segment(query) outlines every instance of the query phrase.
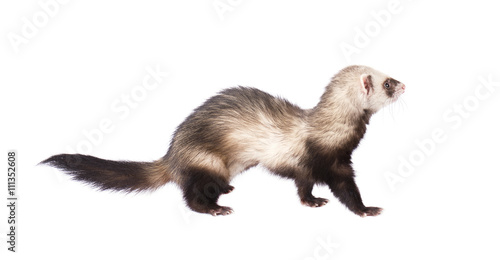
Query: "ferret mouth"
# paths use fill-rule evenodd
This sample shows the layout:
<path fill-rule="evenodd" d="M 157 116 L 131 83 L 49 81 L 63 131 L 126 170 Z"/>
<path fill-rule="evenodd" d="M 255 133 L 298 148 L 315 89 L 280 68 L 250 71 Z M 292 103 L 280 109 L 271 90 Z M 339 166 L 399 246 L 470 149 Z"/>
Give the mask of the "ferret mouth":
<path fill-rule="evenodd" d="M 404 90 L 399 90 L 395 92 L 393 98 L 392 98 L 394 102 L 398 100 L 402 95 L 404 92 Z"/>
<path fill-rule="evenodd" d="M 396 101 L 403 93 L 405 93 L 406 86 L 405 85 L 401 83 L 401 84 L 397 90 L 394 94 L 395 94 L 394 97 Z"/>

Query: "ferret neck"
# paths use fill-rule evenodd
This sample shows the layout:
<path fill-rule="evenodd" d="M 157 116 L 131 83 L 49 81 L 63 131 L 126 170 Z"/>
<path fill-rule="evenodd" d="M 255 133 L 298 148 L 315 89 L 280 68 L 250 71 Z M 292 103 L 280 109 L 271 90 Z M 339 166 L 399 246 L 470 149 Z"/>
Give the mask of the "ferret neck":
<path fill-rule="evenodd" d="M 308 117 L 308 121 L 310 136 L 314 139 L 323 139 L 322 143 L 329 143 L 333 146 L 338 146 L 343 144 L 343 139 L 352 141 L 351 138 L 360 139 L 364 135 L 367 125 L 372 114 L 371 112 L 362 108 L 362 105 L 358 97 L 348 92 L 349 88 L 335 88 L 332 86 L 328 86 L 325 92 L 322 96 L 317 106 L 310 110 Z"/>
<path fill-rule="evenodd" d="M 362 104 L 358 96 L 352 93 L 349 88 L 337 88 L 331 83 L 326 89 L 325 93 L 321 96 L 320 101 L 310 112 L 309 120 L 312 125 L 319 124 L 323 125 L 326 123 L 339 124 L 357 124 L 360 119 L 362 120 L 368 113 L 368 120 L 372 113 L 367 110 L 363 109 Z"/>

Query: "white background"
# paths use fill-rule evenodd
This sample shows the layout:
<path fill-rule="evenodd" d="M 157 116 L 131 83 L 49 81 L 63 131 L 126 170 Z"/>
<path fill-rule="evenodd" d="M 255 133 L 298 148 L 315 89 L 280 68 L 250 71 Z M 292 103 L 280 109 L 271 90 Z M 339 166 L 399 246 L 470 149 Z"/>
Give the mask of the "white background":
<path fill-rule="evenodd" d="M 0 258 L 7 259 L 327 259 L 499 259 L 499 169 L 498 164 L 500 83 L 489 93 L 479 78 L 500 82 L 499 6 L 484 0 L 465 5 L 463 1 L 395 1 L 395 8 L 387 1 L 213 1 L 75 1 L 49 7 L 50 14 L 36 1 L 1 1 L 0 18 L 1 151 L 17 149 L 19 156 L 19 233 L 17 254 L 8 253 L 5 234 L 0 237 Z M 325 187 L 314 188 L 313 194 L 331 199 L 323 208 L 311 209 L 300 204 L 293 182 L 273 176 L 261 168 L 254 168 L 236 178 L 232 183 L 236 188 L 232 193 L 221 197 L 220 204 L 234 207 L 235 213 L 224 218 L 193 213 L 184 206 L 180 190 L 170 183 L 153 193 L 131 194 L 100 192 L 71 180 L 62 172 L 36 164 L 51 155 L 85 148 L 89 154 L 108 159 L 151 161 L 164 155 L 175 127 L 197 106 L 223 88 L 239 85 L 252 86 L 283 97 L 305 108 L 313 107 L 332 76 L 340 69 L 351 64 L 369 65 L 405 83 L 408 88 L 401 101 L 373 116 L 366 136 L 354 154 L 357 182 L 366 205 L 384 207 L 383 215 L 361 218 L 348 211 Z M 113 104 L 123 106 L 120 97 L 137 91 L 150 66 L 170 73 L 156 89 L 135 93 L 144 94 L 127 116 L 113 110 Z M 96 130 L 102 120 L 111 120 L 113 129 L 91 144 L 82 132 Z M 7 233 L 7 207 L 1 207 L 0 232 Z M 348 44 L 359 49 L 357 53 L 346 56 L 341 47 Z M 38 19 L 35 30 L 23 36 L 33 19 Z M 215 10 L 214 3 L 233 7 L 224 12 Z M 1 194 L 6 194 L 6 176 L 0 178 Z M 444 136 L 430 142 L 435 131 Z M 459 105 L 464 107 L 465 114 L 458 114 Z M 386 176 L 398 181 L 391 186 Z M 361 32 L 371 34 L 362 40 Z"/>

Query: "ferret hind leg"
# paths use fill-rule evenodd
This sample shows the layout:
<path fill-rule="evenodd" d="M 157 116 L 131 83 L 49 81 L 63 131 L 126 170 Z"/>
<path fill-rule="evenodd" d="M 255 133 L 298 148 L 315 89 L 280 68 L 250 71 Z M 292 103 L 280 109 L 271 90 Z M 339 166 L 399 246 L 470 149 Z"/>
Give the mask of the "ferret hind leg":
<path fill-rule="evenodd" d="M 234 188 L 226 179 L 217 174 L 204 169 L 189 169 L 182 174 L 187 177 L 183 184 L 184 197 L 188 206 L 193 210 L 197 212 L 210 214 L 215 216 L 220 215 L 228 215 L 234 212 L 232 208 L 218 205 L 217 202 L 220 195 L 230 193 Z"/>

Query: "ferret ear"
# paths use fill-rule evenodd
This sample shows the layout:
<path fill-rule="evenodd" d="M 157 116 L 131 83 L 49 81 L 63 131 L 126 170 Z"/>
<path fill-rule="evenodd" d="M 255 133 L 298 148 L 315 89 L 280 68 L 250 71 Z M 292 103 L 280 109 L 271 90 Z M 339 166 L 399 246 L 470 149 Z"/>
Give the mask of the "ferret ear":
<path fill-rule="evenodd" d="M 373 90 L 373 83 L 372 85 L 371 75 L 366 74 L 362 74 L 360 77 L 361 86 L 361 90 L 364 95 L 368 95 L 371 90 Z"/>

